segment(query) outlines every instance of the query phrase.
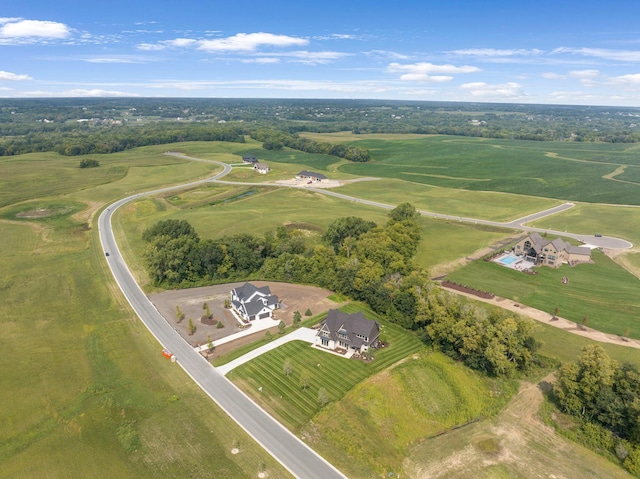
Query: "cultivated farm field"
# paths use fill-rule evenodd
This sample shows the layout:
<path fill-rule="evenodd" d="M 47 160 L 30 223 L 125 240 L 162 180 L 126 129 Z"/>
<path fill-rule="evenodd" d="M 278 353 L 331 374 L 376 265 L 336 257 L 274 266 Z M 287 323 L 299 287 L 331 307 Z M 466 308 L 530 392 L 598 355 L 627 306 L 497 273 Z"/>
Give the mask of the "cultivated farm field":
<path fill-rule="evenodd" d="M 537 142 L 533 141 L 489 139 L 467 137 L 427 136 L 417 139 L 393 139 L 389 134 L 382 139 L 365 135 L 341 136 L 352 145 L 370 149 L 373 162 L 367 163 L 351 163 L 339 165 L 339 170 L 353 175 L 400 179 L 410 182 L 450 188 L 477 191 L 491 191 L 575 201 L 639 205 L 640 145 L 634 144 Z M 309 135 L 321 140 L 324 135 Z M 625 167 L 618 178 L 621 165 Z"/>

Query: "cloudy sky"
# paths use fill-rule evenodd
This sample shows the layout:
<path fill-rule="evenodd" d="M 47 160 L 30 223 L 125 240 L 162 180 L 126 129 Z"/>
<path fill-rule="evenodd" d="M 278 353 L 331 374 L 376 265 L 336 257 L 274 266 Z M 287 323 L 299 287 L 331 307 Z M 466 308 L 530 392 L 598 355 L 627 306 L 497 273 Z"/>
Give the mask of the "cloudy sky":
<path fill-rule="evenodd" d="M 542 0 L 536 1 L 422 0 L 342 0 L 294 1 L 286 0 L 184 0 L 180 1 L 114 0 L 106 2 L 18 0 L 0 5 L 0 97 L 92 97 L 104 96 L 312 98 L 355 98 L 640 106 L 640 0 Z"/>

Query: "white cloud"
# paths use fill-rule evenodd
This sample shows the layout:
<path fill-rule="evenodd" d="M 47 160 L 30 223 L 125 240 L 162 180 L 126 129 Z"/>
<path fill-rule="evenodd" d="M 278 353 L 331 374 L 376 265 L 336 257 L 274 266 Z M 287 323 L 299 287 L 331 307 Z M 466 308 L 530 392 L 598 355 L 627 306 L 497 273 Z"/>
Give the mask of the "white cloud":
<path fill-rule="evenodd" d="M 608 60 L 628 62 L 640 62 L 640 51 L 636 50 L 616 50 L 596 48 L 580 48 L 560 47 L 552 51 L 552 53 L 559 54 L 566 53 L 599 58 Z"/>
<path fill-rule="evenodd" d="M 147 61 L 142 59 L 131 56 L 121 56 L 119 57 L 93 57 L 84 59 L 84 61 L 88 63 L 105 64 L 140 64 L 147 63 Z"/>
<path fill-rule="evenodd" d="M 437 83 L 447 82 L 453 80 L 453 76 L 443 75 L 430 75 L 433 73 L 449 74 L 458 73 L 470 73 L 480 71 L 477 67 L 467 65 L 461 66 L 457 66 L 449 64 L 438 65 L 421 61 L 420 63 L 408 64 L 393 63 L 389 64 L 386 71 L 392 73 L 402 73 L 400 79 L 404 81 L 415 81 Z"/>
<path fill-rule="evenodd" d="M 545 53 L 541 50 L 537 49 L 504 49 L 482 48 L 473 48 L 469 49 L 463 49 L 450 51 L 447 53 L 458 55 L 482 57 L 499 57 L 522 56 L 533 56 Z"/>
<path fill-rule="evenodd" d="M 0 81 L 16 81 L 31 80 L 33 79 L 29 76 L 25 74 L 16 74 L 11 72 L 1 71 L 0 72 Z"/>
<path fill-rule="evenodd" d="M 502 84 L 488 84 L 484 82 L 472 82 L 460 86 L 460 88 L 469 92 L 474 97 L 480 97 L 484 98 L 491 97 L 508 98 L 519 97 L 524 95 L 522 87 L 520 84 L 514 82 L 510 82 Z"/>
<path fill-rule="evenodd" d="M 371 50 L 373 51 L 363 52 L 367 56 L 377 57 L 385 59 L 394 60 L 409 60 L 411 57 L 408 55 L 392 51 L 384 50 Z"/>
<path fill-rule="evenodd" d="M 281 60 L 279 58 L 269 57 L 257 57 L 259 58 L 243 59 L 242 62 L 245 63 L 249 63 L 268 64 L 273 64 L 280 63 Z"/>
<path fill-rule="evenodd" d="M 595 78 L 599 76 L 600 74 L 599 70 L 592 69 L 590 70 L 574 70 L 569 72 L 569 76 L 575 78 L 579 78 L 583 79 L 590 78 Z"/>
<path fill-rule="evenodd" d="M 546 73 L 542 73 L 541 76 L 546 79 L 566 79 L 566 76 L 564 75 L 559 74 L 551 72 L 544 72 Z"/>
<path fill-rule="evenodd" d="M 140 95 L 119 91 L 96 89 L 73 89 L 59 92 L 41 91 L 31 91 L 22 93 L 26 96 L 35 97 L 111 97 L 136 97 Z"/>
<path fill-rule="evenodd" d="M 640 86 L 640 72 L 635 74 L 628 74 L 620 76 L 615 77 L 611 80 L 617 84 L 621 84 L 629 86 Z"/>
<path fill-rule="evenodd" d="M 233 36 L 221 39 L 207 40 L 200 40 L 198 48 L 207 51 L 254 51 L 260 47 L 265 46 L 284 47 L 308 45 L 309 41 L 307 39 L 282 35 L 276 35 L 269 33 L 260 32 L 258 33 L 239 33 Z"/>
<path fill-rule="evenodd" d="M 10 19 L 2 19 L 7 20 L 0 28 L 0 38 L 31 38 L 35 37 L 53 39 L 62 39 L 66 38 L 70 35 L 70 31 L 69 27 L 62 23 L 49 21 Z"/>
<path fill-rule="evenodd" d="M 146 51 L 158 51 L 166 49 L 177 48 L 185 48 L 193 46 L 197 43 L 197 40 L 186 38 L 178 38 L 171 40 L 167 40 L 161 41 L 155 44 L 144 43 L 137 45 L 138 49 Z"/>

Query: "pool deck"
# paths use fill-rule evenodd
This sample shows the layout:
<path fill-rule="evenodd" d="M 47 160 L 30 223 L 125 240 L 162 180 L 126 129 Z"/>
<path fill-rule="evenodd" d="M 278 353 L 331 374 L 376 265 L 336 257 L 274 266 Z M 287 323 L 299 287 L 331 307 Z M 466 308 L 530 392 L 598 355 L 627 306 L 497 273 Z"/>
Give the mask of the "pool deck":
<path fill-rule="evenodd" d="M 515 254 L 511 253 L 506 253 L 493 260 L 496 264 L 497 263 L 502 266 L 519 271 L 526 270 L 536 265 L 534 263 L 527 260 L 520 256 L 516 256 Z M 503 262 L 504 260 L 509 258 L 513 260 L 507 263 Z"/>

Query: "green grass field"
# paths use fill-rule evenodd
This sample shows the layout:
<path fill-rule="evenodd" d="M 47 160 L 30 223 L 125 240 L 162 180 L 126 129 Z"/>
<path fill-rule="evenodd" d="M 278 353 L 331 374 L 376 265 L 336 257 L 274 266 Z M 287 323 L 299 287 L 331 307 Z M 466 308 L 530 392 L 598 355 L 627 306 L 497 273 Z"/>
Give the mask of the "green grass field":
<path fill-rule="evenodd" d="M 146 277 L 140 258 L 144 245 L 141 239 L 142 231 L 158 221 L 168 219 L 188 220 L 202 238 L 214 238 L 239 233 L 263 234 L 268 231 L 274 232 L 277 226 L 293 224 L 308 231 L 312 240 L 318 240 L 321 233 L 331 222 L 340 217 L 356 215 L 383 225 L 387 220 L 387 211 L 380 208 L 357 204 L 341 199 L 299 189 L 218 185 L 207 185 L 196 189 L 171 194 L 165 199 L 142 199 L 128 205 L 116 215 L 114 223 L 123 234 L 118 235 L 121 250 L 138 278 L 145 282 Z M 419 246 L 416 263 L 428 269 L 465 257 L 513 233 L 512 231 L 451 221 L 439 221 L 422 217 L 421 222 L 423 238 Z"/>
<path fill-rule="evenodd" d="M 326 388 L 331 401 L 339 400 L 351 389 L 362 380 L 383 369 L 424 348 L 422 342 L 416 337 L 396 325 L 389 323 L 363 306 L 354 303 L 340 309 L 348 313 L 363 311 L 368 318 L 379 321 L 382 328 L 381 334 L 392 346 L 377 352 L 374 362 L 349 361 L 337 356 L 313 349 L 306 343 L 298 341 L 288 343 L 259 357 L 231 371 L 227 376 L 278 418 L 282 422 L 289 427 L 296 430 L 318 412 L 321 406 L 318 400 L 318 391 L 320 387 Z M 288 376 L 282 372 L 285 359 L 290 359 L 293 366 L 293 373 Z M 303 389 L 300 385 L 300 378 L 304 371 L 309 377 L 309 388 Z M 263 388 L 262 393 L 258 392 L 259 387 Z"/>
<path fill-rule="evenodd" d="M 437 187 L 400 180 L 384 178 L 377 181 L 358 182 L 347 184 L 339 189 L 340 193 L 391 204 L 398 204 L 407 201 L 407 192 L 410 192 L 410 201 L 417 209 L 463 217 L 477 218 L 495 221 L 511 221 L 536 212 L 547 209 L 562 203 L 561 201 L 528 196 L 502 193 L 474 191 Z"/>
<path fill-rule="evenodd" d="M 576 201 L 639 205 L 640 194 L 638 145 L 606 144 L 578 144 L 438 136 L 427 136 L 417 139 L 402 137 L 398 139 L 389 136 L 368 138 L 366 134 L 336 137 L 353 145 L 370 149 L 373 162 L 367 163 L 351 163 L 339 165 L 339 170 L 353 175 L 400 179 L 410 182 L 456 189 L 479 191 L 492 191 Z M 604 178 L 622 165 L 628 165 L 623 174 L 617 177 L 627 182 Z"/>
<path fill-rule="evenodd" d="M 580 323 L 585 315 L 590 327 L 608 333 L 620 335 L 628 327 L 630 331 L 629 337 L 640 338 L 640 283 L 638 279 L 600 252 L 594 249 L 592 257 L 596 264 L 583 264 L 572 268 L 565 265 L 557 269 L 546 267 L 536 268 L 538 275 L 527 275 L 491 262 L 476 261 L 450 274 L 450 280 L 514 300 L 535 308 L 552 313 L 557 306 L 559 316 Z M 569 284 L 562 284 L 561 280 L 564 275 L 569 278 Z"/>
<path fill-rule="evenodd" d="M 146 162 L 144 167 L 123 168 L 120 175 L 100 177 L 100 171 L 76 170 L 96 177 L 91 181 L 79 176 L 71 181 L 64 171 L 79 162 L 54 155 L 44 155 L 30 167 L 21 156 L 3 163 L 3 201 L 11 204 L 0 210 L 0 323 L 3 332 L 0 336 L 0 372 L 2 376 L 0 424 L 0 478 L 77 477 L 157 478 L 159 473 L 167 477 L 255 477 L 264 462 L 270 477 L 291 477 L 267 453 L 243 432 L 177 367 L 159 355 L 159 346 L 129 308 L 113 282 L 97 242 L 97 229 L 86 230 L 87 204 L 98 207 L 101 200 L 120 198 L 135 184 L 147 187 L 200 176 L 212 169 L 160 157 L 147 151 L 129 151 L 131 156 L 117 155 L 121 164 Z M 15 214 L 40 209 L 50 210 L 52 215 L 42 218 L 18 218 Z M 40 199 L 26 201 L 24 185 L 36 186 L 40 181 L 44 188 L 29 197 L 43 195 Z M 240 444 L 240 455 L 230 453 L 234 440 Z M 114 161 L 111 155 L 99 158 L 102 166 Z M 151 166 L 156 160 L 159 166 L 157 171 Z"/>
<path fill-rule="evenodd" d="M 631 242 L 635 245 L 640 245 L 640 208 L 619 206 L 601 205 L 578 203 L 572 208 L 560 213 L 540 220 L 531 224 L 536 227 L 553 229 L 557 231 L 570 231 L 575 233 L 592 234 L 596 233 L 623 238 Z"/>
<path fill-rule="evenodd" d="M 517 382 L 503 382 L 491 380 L 479 375 L 439 353 L 424 353 L 411 356 L 408 360 L 390 369 L 381 372 L 354 387 L 341 401 L 333 403 L 322 409 L 302 430 L 302 435 L 311 438 L 315 447 L 324 454 L 336 458 L 336 465 L 346 472 L 349 477 L 379 477 L 390 472 L 404 476 L 403 463 L 410 451 L 424 440 L 474 420 L 496 414 L 517 389 Z"/>

